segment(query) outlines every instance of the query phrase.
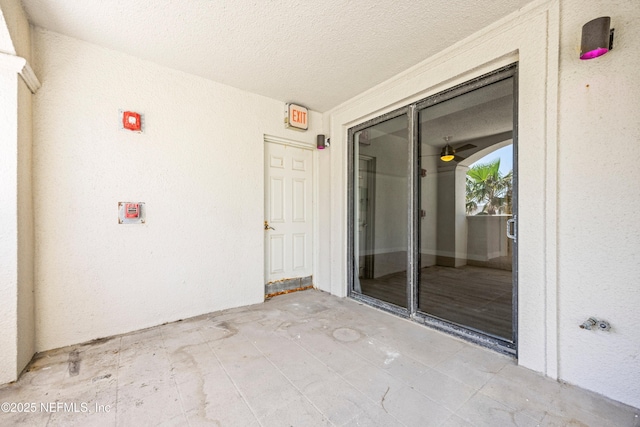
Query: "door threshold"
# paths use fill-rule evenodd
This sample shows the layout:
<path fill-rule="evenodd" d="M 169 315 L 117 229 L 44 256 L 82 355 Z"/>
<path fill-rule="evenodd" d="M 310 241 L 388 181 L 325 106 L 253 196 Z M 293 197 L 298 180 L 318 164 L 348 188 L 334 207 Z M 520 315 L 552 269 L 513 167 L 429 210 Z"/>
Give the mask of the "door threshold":
<path fill-rule="evenodd" d="M 481 332 L 435 318 L 419 312 L 414 315 L 410 315 L 407 309 L 369 297 L 365 295 L 352 292 L 348 297 L 360 303 L 368 306 L 414 322 L 421 325 L 456 337 L 480 346 L 517 359 L 517 351 L 516 344 Z"/>
<path fill-rule="evenodd" d="M 287 278 L 265 283 L 265 298 L 269 298 L 274 296 L 313 288 L 313 276 L 310 275 L 305 277 Z"/>

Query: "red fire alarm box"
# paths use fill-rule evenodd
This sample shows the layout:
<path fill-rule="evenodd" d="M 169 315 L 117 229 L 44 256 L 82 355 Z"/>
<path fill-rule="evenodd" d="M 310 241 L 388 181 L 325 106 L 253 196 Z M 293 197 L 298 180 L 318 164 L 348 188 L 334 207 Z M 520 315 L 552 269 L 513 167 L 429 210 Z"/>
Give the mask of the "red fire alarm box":
<path fill-rule="evenodd" d="M 145 202 L 118 202 L 118 224 L 146 224 L 146 218 Z"/>
<path fill-rule="evenodd" d="M 126 204 L 125 205 L 125 218 L 130 219 L 135 219 L 140 217 L 140 208 L 139 204 L 135 203 L 128 203 Z"/>
<path fill-rule="evenodd" d="M 127 111 L 122 112 L 122 122 L 123 128 L 133 131 L 142 132 L 142 122 L 141 115 L 135 112 Z"/>

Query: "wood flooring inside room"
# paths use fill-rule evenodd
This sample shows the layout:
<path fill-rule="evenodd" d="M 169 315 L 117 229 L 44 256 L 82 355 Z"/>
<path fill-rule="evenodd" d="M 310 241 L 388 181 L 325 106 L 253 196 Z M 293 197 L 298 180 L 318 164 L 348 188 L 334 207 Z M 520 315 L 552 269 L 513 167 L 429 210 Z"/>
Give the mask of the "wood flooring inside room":
<path fill-rule="evenodd" d="M 419 301 L 418 305 L 419 311 L 435 317 L 509 340 L 512 340 L 512 272 L 501 269 L 472 266 L 468 265 L 456 268 L 437 266 L 426 267 L 420 270 Z M 361 279 L 362 294 L 406 308 L 407 295 L 406 272 L 399 272 L 374 279 Z"/>

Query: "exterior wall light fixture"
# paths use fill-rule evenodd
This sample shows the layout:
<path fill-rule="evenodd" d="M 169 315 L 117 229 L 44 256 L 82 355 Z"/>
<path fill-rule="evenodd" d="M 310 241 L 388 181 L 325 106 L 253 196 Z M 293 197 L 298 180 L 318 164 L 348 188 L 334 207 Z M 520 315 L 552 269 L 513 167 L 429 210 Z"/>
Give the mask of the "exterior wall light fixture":
<path fill-rule="evenodd" d="M 320 135 L 317 135 L 317 148 L 318 150 L 322 150 L 329 147 L 330 145 L 330 139 L 324 137 L 326 136 L 322 134 L 318 134 Z"/>
<path fill-rule="evenodd" d="M 585 60 L 592 59 L 603 55 L 613 48 L 614 29 L 610 29 L 610 17 L 605 16 L 591 20 L 582 27 L 582 33 L 580 59 Z"/>

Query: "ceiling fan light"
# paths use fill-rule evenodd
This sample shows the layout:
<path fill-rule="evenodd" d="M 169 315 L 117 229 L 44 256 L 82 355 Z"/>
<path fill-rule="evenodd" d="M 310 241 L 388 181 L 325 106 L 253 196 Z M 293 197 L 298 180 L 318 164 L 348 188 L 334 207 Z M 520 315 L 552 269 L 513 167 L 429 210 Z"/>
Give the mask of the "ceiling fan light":
<path fill-rule="evenodd" d="M 447 162 L 452 161 L 455 157 L 455 151 L 448 143 L 442 150 L 440 155 L 440 159 L 445 162 Z"/>

